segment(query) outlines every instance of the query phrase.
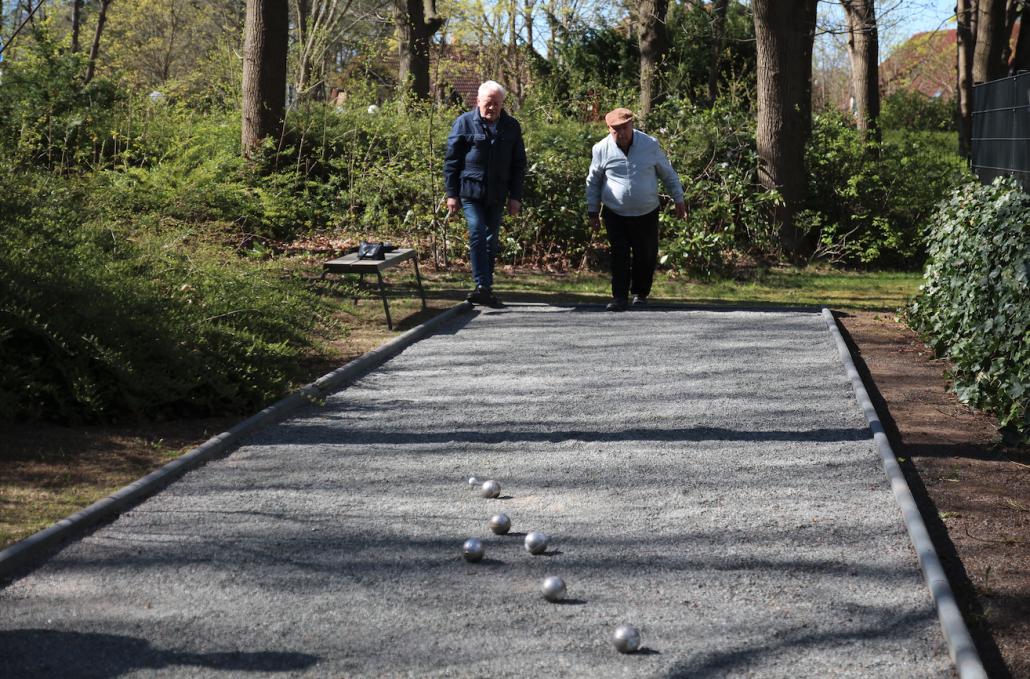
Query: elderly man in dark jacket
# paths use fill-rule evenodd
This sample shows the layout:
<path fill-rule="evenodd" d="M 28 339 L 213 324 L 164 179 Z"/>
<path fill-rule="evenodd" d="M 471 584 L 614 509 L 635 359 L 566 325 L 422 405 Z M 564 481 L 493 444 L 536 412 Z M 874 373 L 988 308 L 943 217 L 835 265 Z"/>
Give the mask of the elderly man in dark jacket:
<path fill-rule="evenodd" d="M 494 262 L 498 251 L 498 234 L 505 203 L 509 214 L 516 215 L 520 211 L 526 163 L 526 155 L 520 124 L 502 109 L 506 91 L 495 81 L 486 81 L 479 88 L 476 108 L 461 115 L 456 119 L 450 132 L 444 166 L 447 209 L 454 215 L 460 206 L 464 211 L 469 233 L 470 259 L 475 288 L 467 297 L 471 303 L 500 307 L 500 302 L 492 291 Z"/>

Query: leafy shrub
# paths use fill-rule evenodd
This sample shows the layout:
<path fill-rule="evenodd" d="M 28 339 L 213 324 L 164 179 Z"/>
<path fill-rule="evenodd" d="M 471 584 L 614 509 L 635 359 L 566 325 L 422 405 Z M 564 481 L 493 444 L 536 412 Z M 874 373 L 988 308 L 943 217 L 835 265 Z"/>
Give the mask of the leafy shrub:
<path fill-rule="evenodd" d="M 881 126 L 885 129 L 944 132 L 951 131 L 955 129 L 955 98 L 929 97 L 918 92 L 904 89 L 899 90 L 883 98 L 880 119 Z"/>
<path fill-rule="evenodd" d="M 925 257 L 924 226 L 941 197 L 970 177 L 963 160 L 938 136 L 930 133 L 902 132 L 887 134 L 879 146 L 864 142 L 841 114 L 830 113 L 816 116 L 806 155 L 809 168 L 809 209 L 801 217 L 807 219 L 820 246 L 819 255 L 840 263 L 871 265 L 879 267 L 911 267 L 920 265 Z"/>
<path fill-rule="evenodd" d="M 1030 215 L 1030 198 L 1012 179 L 998 179 L 987 187 L 972 182 L 954 191 L 933 218 L 929 237 L 929 258 L 920 292 L 908 311 L 911 325 L 927 339 L 936 353 L 951 360 L 956 393 L 963 402 L 994 413 L 1005 431 L 1025 441 L 1030 440 L 1030 239 L 1026 238 Z"/>
<path fill-rule="evenodd" d="M 249 411 L 284 393 L 298 374 L 298 359 L 322 307 L 301 284 L 279 272 L 274 262 L 258 262 L 236 257 L 201 229 L 144 215 L 126 227 L 105 219 L 91 220 L 93 188 L 87 182 L 44 174 L 12 173 L 10 167 L 0 167 L 0 344 L 0 411 L 8 418 L 68 420 L 115 419 L 126 415 L 165 416 Z"/>

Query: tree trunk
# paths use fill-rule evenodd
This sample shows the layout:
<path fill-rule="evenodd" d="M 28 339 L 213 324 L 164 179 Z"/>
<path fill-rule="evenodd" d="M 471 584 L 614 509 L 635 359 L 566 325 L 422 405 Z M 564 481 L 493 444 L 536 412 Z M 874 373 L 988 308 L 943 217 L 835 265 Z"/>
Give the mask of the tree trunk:
<path fill-rule="evenodd" d="M 431 37 L 444 25 L 445 19 L 437 14 L 436 0 L 404 0 L 402 4 L 395 5 L 395 15 L 399 46 L 399 77 L 402 87 L 407 87 L 410 94 L 419 99 L 427 99 L 430 93 L 429 70 L 430 55 L 429 50 Z"/>
<path fill-rule="evenodd" d="M 975 31 L 973 27 L 976 10 L 976 0 L 957 0 L 956 12 L 957 22 L 957 58 L 956 62 L 957 82 L 957 111 L 959 138 L 959 153 L 967 159 L 971 157 L 972 115 L 973 58 L 975 45 Z"/>
<path fill-rule="evenodd" d="M 721 66 L 721 56 L 724 45 L 726 17 L 728 8 L 728 0 L 714 0 L 712 12 L 712 47 L 708 83 L 708 100 L 709 106 L 714 105 L 718 92 L 718 82 Z"/>
<path fill-rule="evenodd" d="M 305 91 L 308 86 L 308 79 L 310 75 L 309 35 L 310 27 L 310 20 L 311 0 L 296 0 L 297 12 L 297 30 L 299 50 L 297 87 L 298 97 L 306 98 Z"/>
<path fill-rule="evenodd" d="M 668 0 L 640 0 L 638 7 L 639 12 L 638 25 L 638 40 L 640 56 L 640 91 L 639 118 L 645 122 L 652 109 L 661 99 L 660 72 L 664 56 L 669 46 L 666 24 Z"/>
<path fill-rule="evenodd" d="M 101 0 L 96 27 L 88 58 L 87 68 L 84 80 L 87 83 L 91 82 L 95 74 L 96 62 L 99 53 L 101 37 L 106 20 L 106 12 L 112 0 Z"/>
<path fill-rule="evenodd" d="M 780 193 L 783 201 L 773 209 L 783 251 L 791 259 L 800 260 L 805 252 L 805 235 L 795 222 L 795 217 L 805 198 L 807 179 L 804 158 L 804 148 L 811 129 L 811 62 L 816 20 L 817 0 L 752 0 L 756 38 L 757 60 L 757 117 L 756 140 L 759 159 L 758 173 L 761 184 Z"/>
<path fill-rule="evenodd" d="M 848 45 L 851 67 L 851 82 L 856 104 L 857 126 L 864 138 L 877 142 L 881 140 L 878 119 L 880 112 L 880 102 L 878 60 L 878 35 L 874 0 L 841 0 L 848 22 Z"/>
<path fill-rule="evenodd" d="M 973 62 L 973 83 L 987 82 L 1005 76 L 1007 72 L 1007 65 L 1002 60 L 1004 44 L 1010 37 L 1004 34 L 1006 0 L 978 0 L 977 7 L 978 20 Z"/>
<path fill-rule="evenodd" d="M 1014 75 L 1021 71 L 1030 71 L 1030 2 L 1027 2 L 1023 7 L 1020 18 L 1020 28 L 1017 39 L 1010 66 L 1010 75 Z"/>
<path fill-rule="evenodd" d="M 80 51 L 80 34 L 83 0 L 73 0 L 72 5 L 71 47 L 71 52 L 76 53 Z M 0 6 L 0 16 L 2 16 L 2 6 Z"/>
<path fill-rule="evenodd" d="M 288 0 L 247 0 L 244 34 L 242 98 L 242 151 L 247 157 L 265 138 L 279 134 L 284 114 L 287 77 L 287 59 L 289 19 Z"/>

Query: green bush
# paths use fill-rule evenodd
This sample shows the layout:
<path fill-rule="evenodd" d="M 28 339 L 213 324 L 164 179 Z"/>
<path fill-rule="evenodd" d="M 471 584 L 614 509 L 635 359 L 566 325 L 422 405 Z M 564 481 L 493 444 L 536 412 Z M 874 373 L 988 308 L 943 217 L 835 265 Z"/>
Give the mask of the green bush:
<path fill-rule="evenodd" d="M 920 266 L 925 257 L 924 227 L 940 199 L 970 176 L 964 161 L 951 149 L 947 134 L 899 131 L 885 134 L 882 144 L 864 143 L 859 134 L 841 114 L 832 113 L 816 116 L 806 155 L 809 171 L 808 209 L 801 217 L 807 220 L 819 245 L 818 256 L 838 263 L 907 268 Z"/>
<path fill-rule="evenodd" d="M 316 298 L 275 264 L 238 257 L 200 228 L 145 214 L 125 227 L 112 220 L 91 219 L 96 188 L 82 180 L 12 171 L 10 167 L 0 167 L 0 386 L 0 412 L 10 418 L 66 421 L 119 419 L 129 414 L 152 417 L 251 411 L 283 393 L 299 375 L 298 362 L 311 328 L 323 310 Z"/>
<path fill-rule="evenodd" d="M 881 110 L 880 123 L 882 128 L 888 129 L 941 132 L 952 132 L 955 128 L 956 104 L 954 98 L 929 97 L 915 91 L 901 89 L 883 98 Z M 952 135 L 952 143 L 957 145 L 957 140 Z"/>
<path fill-rule="evenodd" d="M 963 402 L 996 414 L 1004 432 L 1024 441 L 1030 440 L 1030 239 L 1027 230 L 1030 219 L 1030 198 L 1012 179 L 999 179 L 987 187 L 972 182 L 954 191 L 934 216 L 929 234 L 929 258 L 920 292 L 909 310 L 910 325 L 926 338 L 937 353 L 951 360 L 956 393 Z"/>

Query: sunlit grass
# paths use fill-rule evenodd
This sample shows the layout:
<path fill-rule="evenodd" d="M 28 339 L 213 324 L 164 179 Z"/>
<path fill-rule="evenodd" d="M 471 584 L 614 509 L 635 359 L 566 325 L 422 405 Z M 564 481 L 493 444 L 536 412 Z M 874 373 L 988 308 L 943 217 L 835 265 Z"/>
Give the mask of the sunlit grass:
<path fill-rule="evenodd" d="M 782 268 L 770 270 L 741 279 L 723 279 L 701 280 L 658 273 L 651 299 L 656 302 L 692 304 L 723 304 L 789 306 L 826 306 L 831 308 L 894 311 L 904 307 L 916 293 L 922 279 L 919 272 L 865 272 L 857 273 L 823 270 Z M 527 299 L 557 303 L 596 303 L 610 298 L 610 280 L 606 274 L 591 272 L 560 274 L 533 272 L 497 273 L 495 287 L 502 297 L 514 300 Z M 431 275 L 431 283 L 439 288 L 464 288 L 470 285 L 467 274 L 449 273 Z"/>

